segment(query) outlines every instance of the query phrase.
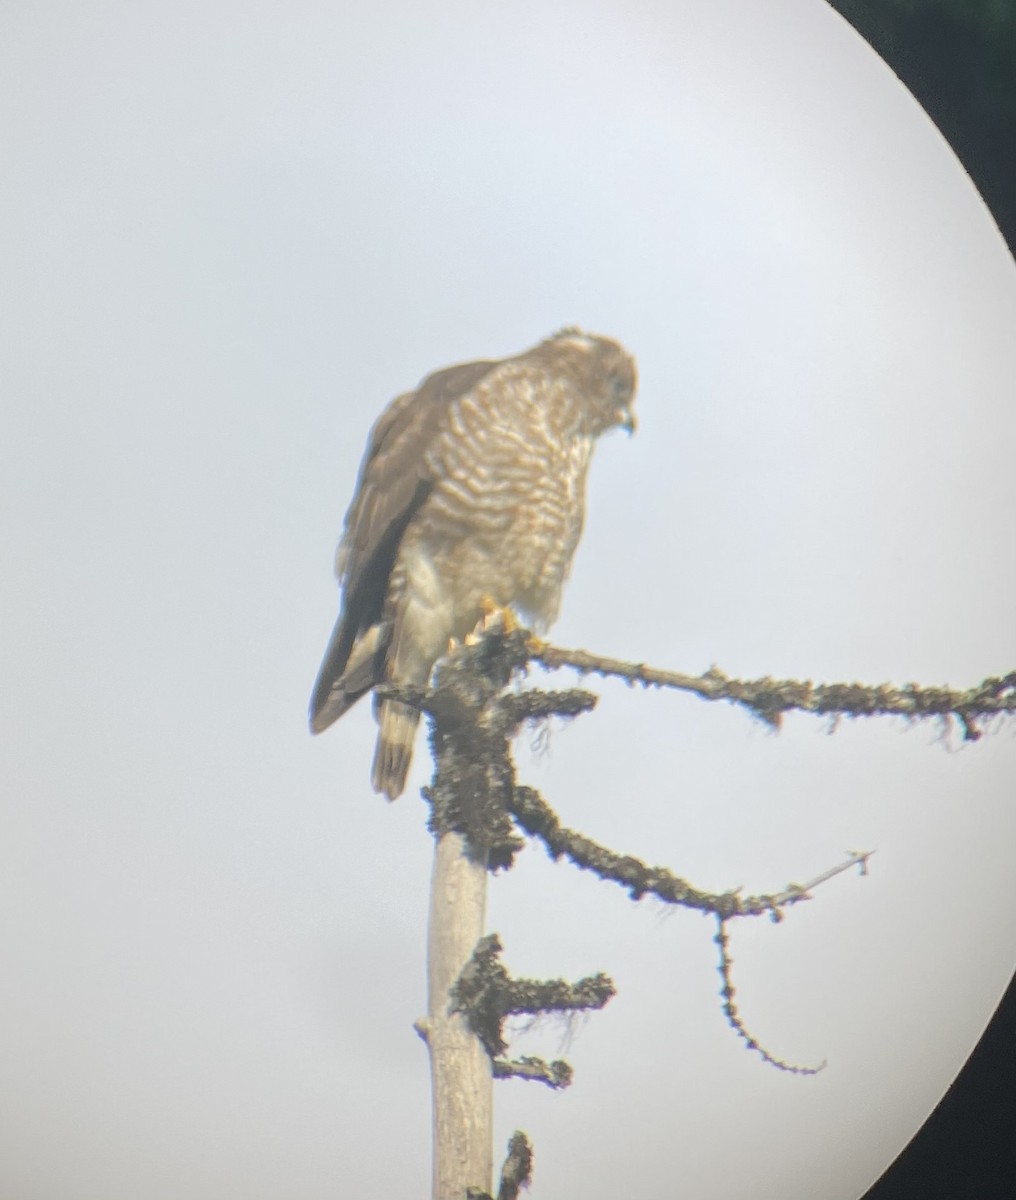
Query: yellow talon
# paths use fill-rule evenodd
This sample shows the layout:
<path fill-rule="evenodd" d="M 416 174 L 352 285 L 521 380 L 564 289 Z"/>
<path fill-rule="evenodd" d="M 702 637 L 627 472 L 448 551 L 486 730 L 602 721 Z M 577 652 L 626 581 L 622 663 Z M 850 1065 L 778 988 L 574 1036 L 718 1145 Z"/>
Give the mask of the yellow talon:
<path fill-rule="evenodd" d="M 511 608 L 499 605 L 490 596 L 482 596 L 479 603 L 481 614 L 479 625 L 483 632 L 493 631 L 511 635 L 519 626 L 517 617 Z"/>
<path fill-rule="evenodd" d="M 479 619 L 473 633 L 467 637 L 467 644 L 472 644 L 483 634 L 494 632 L 507 635 L 515 631 L 519 626 L 518 619 L 512 609 L 498 604 L 488 595 L 482 595 L 478 601 Z"/>

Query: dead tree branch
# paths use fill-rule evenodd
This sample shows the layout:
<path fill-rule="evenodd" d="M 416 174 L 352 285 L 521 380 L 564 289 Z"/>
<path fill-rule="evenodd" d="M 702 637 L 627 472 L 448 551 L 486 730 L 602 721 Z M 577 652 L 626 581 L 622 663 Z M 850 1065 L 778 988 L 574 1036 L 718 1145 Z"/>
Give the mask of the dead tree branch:
<path fill-rule="evenodd" d="M 573 1077 L 573 1069 L 565 1060 L 555 1060 L 549 1063 L 539 1057 L 523 1056 L 515 1060 L 493 1059 L 493 1077 L 500 1079 L 513 1077 L 541 1082 L 554 1090 L 561 1090 L 569 1086 Z"/>
<path fill-rule="evenodd" d="M 501 947 L 495 936 L 482 937 L 486 879 L 490 871 L 509 868 L 527 836 L 541 841 L 553 859 L 563 858 L 625 888 L 634 900 L 646 896 L 715 916 L 723 1010 L 727 1021 L 748 1047 L 777 1069 L 812 1075 L 822 1067 L 795 1066 L 771 1055 L 747 1029 L 735 1004 L 727 925 L 733 918 L 766 915 L 778 922 L 790 906 L 811 898 L 811 890 L 855 865 L 865 874 L 870 852 L 851 852 L 844 861 L 802 884 L 792 883 L 776 892 L 745 896 L 739 888 L 715 894 L 697 887 L 668 869 L 619 854 L 568 828 L 535 789 L 517 783 L 511 743 L 522 727 L 556 716 L 570 718 L 594 708 L 597 697 L 580 689 L 507 691 L 533 660 L 550 669 L 568 666 L 584 674 L 614 675 L 645 686 L 678 688 L 707 699 L 735 702 L 776 728 L 784 712 L 798 710 L 832 717 L 888 715 L 960 721 L 967 741 L 981 736 L 977 722 L 1016 711 L 1016 672 L 988 679 L 965 691 L 916 685 L 815 684 L 790 680 L 734 680 L 715 668 L 697 677 L 547 645 L 525 630 L 501 625 L 477 635 L 439 665 L 434 688 L 383 685 L 376 694 L 400 700 L 428 714 L 435 769 L 432 784 L 423 792 L 431 807 L 429 826 L 437 842 L 431 906 L 429 1012 L 418 1026 L 431 1052 L 435 1106 L 435 1195 L 489 1196 L 490 1079 L 513 1077 L 536 1080 L 558 1089 L 572 1079 L 569 1064 L 532 1058 L 505 1059 L 504 1020 L 510 1014 L 601 1008 L 615 991 L 603 974 L 577 982 L 513 980 L 497 959 Z M 532 1153 L 523 1134 L 512 1139 L 498 1200 L 513 1200 L 529 1178 Z"/>
<path fill-rule="evenodd" d="M 846 860 L 803 884 L 789 884 L 780 892 L 745 896 L 737 889 L 721 893 L 704 892 L 664 867 L 650 866 L 630 855 L 621 855 L 562 825 L 553 810 L 534 788 L 519 786 L 514 789 L 510 811 L 525 832 L 543 842 L 551 858 L 566 857 L 577 866 L 625 887 L 634 900 L 650 894 L 663 902 L 711 913 L 722 919 L 769 914 L 773 920 L 781 920 L 785 908 L 809 898 L 813 888 L 855 865 L 865 868 L 871 852 L 852 852 Z"/>
<path fill-rule="evenodd" d="M 533 1154 L 531 1145 L 523 1131 L 516 1131 L 508 1142 L 508 1154 L 502 1168 L 499 1188 L 496 1200 L 517 1200 L 520 1190 L 528 1186 L 531 1180 Z M 494 1200 L 489 1194 L 468 1188 L 466 1195 L 468 1200 Z"/>
<path fill-rule="evenodd" d="M 583 675 L 594 674 L 623 678 L 630 684 L 687 691 L 709 701 L 727 701 L 741 706 L 774 728 L 779 728 L 783 713 L 794 710 L 835 717 L 901 716 L 910 720 L 933 718 L 959 721 L 965 740 L 976 741 L 982 734 L 977 722 L 1002 714 L 1016 714 L 1016 670 L 999 677 L 989 677 L 973 687 L 963 690 L 909 683 L 901 686 L 852 683 L 815 684 L 810 681 L 779 680 L 768 677 L 748 681 L 730 678 L 716 666 L 696 676 L 574 650 L 555 647 L 535 638 L 530 639 L 531 658 L 550 670 L 569 666 Z"/>
<path fill-rule="evenodd" d="M 508 1048 L 503 1033 L 504 1020 L 510 1015 L 593 1010 L 603 1008 L 615 993 L 613 982 L 602 973 L 571 984 L 563 980 L 542 981 L 512 978 L 500 960 L 501 942 L 495 933 L 480 939 L 451 991 L 452 1011 L 464 1014 L 471 1029 L 479 1037 L 491 1059 L 498 1077 L 514 1076 L 542 1081 L 557 1089 L 568 1085 L 572 1069 L 564 1062 L 549 1064 L 537 1058 L 507 1061 L 497 1058 Z"/>
<path fill-rule="evenodd" d="M 811 889 L 855 865 L 865 871 L 869 852 L 856 852 L 804 884 L 791 883 L 776 892 L 744 896 L 738 888 L 717 894 L 703 890 L 664 867 L 650 865 L 633 856 L 619 854 L 566 827 L 535 789 L 517 784 L 511 742 L 523 726 L 556 715 L 569 718 L 593 708 L 597 697 L 583 690 L 506 692 L 510 680 L 524 671 L 534 656 L 546 663 L 551 648 L 535 642 L 527 630 L 495 628 L 476 637 L 441 664 L 433 689 L 388 686 L 377 691 L 418 707 L 429 715 L 435 770 L 432 785 L 423 792 L 431 807 L 430 827 L 441 846 L 456 838 L 474 873 L 484 863 L 489 870 L 508 868 L 524 842 L 515 829 L 541 841 L 553 859 L 563 858 L 625 888 L 634 900 L 645 896 L 714 915 L 720 923 L 723 1009 L 730 1025 L 747 1044 L 775 1066 L 808 1074 L 813 1069 L 793 1067 L 769 1054 L 745 1028 L 734 1005 L 724 923 L 736 917 L 768 916 L 778 922 L 790 906 L 811 898 Z M 512 981 L 496 958 L 500 948 L 496 938 L 480 938 L 478 931 L 471 959 L 465 961 L 460 940 L 454 956 L 462 966 L 448 979 L 448 1018 L 466 1017 L 469 1029 L 481 1042 L 494 1077 L 535 1078 L 553 1087 L 566 1086 L 572 1074 L 567 1064 L 534 1059 L 504 1060 L 503 1020 L 509 1013 L 603 1006 L 614 987 L 604 975 L 570 985 L 563 981 Z M 628 665 L 585 655 L 576 661 L 589 670 Z M 432 1008 L 427 1024 L 436 1027 L 442 1017 Z M 655 682 L 665 682 L 665 673 L 653 672 Z M 647 679 L 651 669 L 638 667 Z"/>

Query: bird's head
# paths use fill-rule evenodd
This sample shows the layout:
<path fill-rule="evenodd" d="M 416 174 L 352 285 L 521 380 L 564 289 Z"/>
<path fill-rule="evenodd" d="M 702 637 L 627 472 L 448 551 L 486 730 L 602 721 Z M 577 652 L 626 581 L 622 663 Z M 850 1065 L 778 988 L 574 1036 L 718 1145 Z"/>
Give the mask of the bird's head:
<path fill-rule="evenodd" d="M 595 437 L 614 427 L 624 428 L 629 434 L 635 432 L 636 422 L 633 407 L 637 381 L 637 370 L 634 358 L 615 340 L 599 335 L 586 333 L 575 327 L 566 327 L 543 343 L 574 382 L 586 403 L 590 430 Z"/>

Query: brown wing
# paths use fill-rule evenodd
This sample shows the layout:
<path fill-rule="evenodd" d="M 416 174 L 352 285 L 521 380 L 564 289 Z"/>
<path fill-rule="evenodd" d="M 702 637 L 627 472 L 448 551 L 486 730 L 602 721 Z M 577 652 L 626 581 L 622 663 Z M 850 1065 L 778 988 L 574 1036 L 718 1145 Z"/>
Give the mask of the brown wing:
<path fill-rule="evenodd" d="M 435 485 L 426 468 L 426 452 L 441 427 L 451 402 L 469 390 L 498 363 L 486 361 L 458 365 L 435 373 L 425 379 L 417 391 L 393 399 L 374 425 L 360 470 L 356 491 L 346 516 L 344 533 L 336 563 L 343 592 L 342 606 L 314 687 L 310 707 L 311 729 L 318 733 L 344 713 L 357 699 L 383 678 L 383 666 L 389 638 L 384 630 L 368 639 L 364 636 L 380 623 L 397 550 L 408 524 Z M 350 665 L 350 655 L 359 638 L 371 652 Z M 347 666 L 353 666 L 347 679 Z"/>

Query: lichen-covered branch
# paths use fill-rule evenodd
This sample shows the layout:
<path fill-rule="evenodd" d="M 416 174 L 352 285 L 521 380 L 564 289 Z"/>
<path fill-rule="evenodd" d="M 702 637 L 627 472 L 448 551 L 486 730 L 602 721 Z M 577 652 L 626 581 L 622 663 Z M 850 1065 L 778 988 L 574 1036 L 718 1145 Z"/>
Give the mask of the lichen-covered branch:
<path fill-rule="evenodd" d="M 520 1189 L 527 1186 L 531 1180 L 533 1151 L 527 1137 L 522 1131 L 516 1131 L 509 1141 L 507 1158 L 502 1168 L 500 1185 L 497 1200 L 516 1200 Z"/>
<path fill-rule="evenodd" d="M 803 884 L 790 884 L 776 893 L 742 896 L 739 890 L 711 893 L 697 888 L 665 867 L 651 866 L 632 856 L 619 854 L 562 825 L 554 811 L 533 787 L 518 786 L 513 791 L 510 810 L 525 832 L 543 842 L 552 858 L 566 857 L 576 865 L 624 887 L 635 900 L 649 894 L 664 902 L 711 913 L 723 919 L 767 913 L 775 920 L 781 920 L 784 908 L 809 898 L 812 888 L 857 864 L 864 870 L 872 852 L 852 852 L 846 860 Z"/>
<path fill-rule="evenodd" d="M 480 635 L 439 664 L 433 688 L 387 684 L 375 689 L 377 695 L 412 705 L 430 716 L 430 742 L 435 769 L 432 784 L 423 792 L 431 807 L 430 828 L 436 837 L 448 832 L 460 833 L 476 856 L 484 858 L 493 870 L 508 868 L 523 843 L 514 833 L 507 803 L 516 779 L 510 743 L 522 726 L 554 715 L 569 718 L 595 707 L 597 696 L 583 690 L 506 692 L 510 678 L 526 666 L 529 656 L 527 631 L 518 629 L 507 632 L 496 628 Z"/>
<path fill-rule="evenodd" d="M 511 741 L 523 726 L 556 715 L 569 718 L 593 708 L 597 697 L 580 689 L 552 692 L 536 690 L 508 691 L 508 685 L 531 661 L 623 675 L 633 682 L 688 687 L 709 699 L 733 699 L 775 723 L 780 713 L 795 706 L 830 714 L 875 712 L 877 692 L 884 711 L 904 711 L 906 715 L 957 715 L 969 724 L 974 712 L 1002 711 L 1016 677 L 989 682 L 969 693 L 943 693 L 943 689 L 863 689 L 858 685 L 815 688 L 809 684 L 731 681 L 715 671 L 697 679 L 546 646 L 522 628 L 487 629 L 440 663 L 433 688 L 383 686 L 378 693 L 412 704 L 428 714 L 435 773 L 424 795 L 431 805 L 430 827 L 440 844 L 451 835 L 460 839 L 467 859 L 490 870 L 509 868 L 524 842 L 517 830 L 543 842 L 548 852 L 624 887 L 635 900 L 645 896 L 714 915 L 718 922 L 724 1011 L 729 1023 L 747 1045 L 775 1067 L 810 1074 L 815 1068 L 795 1067 L 769 1054 L 746 1029 L 734 1004 L 725 923 L 734 918 L 767 915 L 778 922 L 788 907 L 809 898 L 813 888 L 855 865 L 865 871 L 870 853 L 858 851 L 804 884 L 791 883 L 777 892 L 744 896 L 738 888 L 717 894 L 700 889 L 667 868 L 650 865 L 633 856 L 620 854 L 565 826 L 535 789 L 517 784 Z M 471 957 L 449 983 L 449 1014 L 464 1020 L 487 1056 L 493 1076 L 535 1079 L 555 1088 L 566 1087 L 572 1075 L 568 1064 L 532 1058 L 504 1060 L 503 1022 L 508 1014 L 600 1008 L 615 990 L 607 976 L 599 975 L 578 982 L 513 980 L 497 959 L 501 947 L 495 936 L 477 937 Z M 913 704 L 907 711 L 885 707 L 905 692 Z M 842 707 L 848 692 L 854 708 Z"/>
<path fill-rule="evenodd" d="M 496 1200 L 516 1200 L 521 1189 L 528 1186 L 531 1181 L 533 1154 L 532 1147 L 525 1133 L 517 1130 L 509 1140 L 507 1157 L 501 1171 L 500 1184 Z M 495 1200 L 489 1194 L 469 1188 L 466 1194 L 467 1200 Z"/>
<path fill-rule="evenodd" d="M 714 940 L 719 949 L 719 970 L 722 980 L 721 995 L 723 999 L 723 1010 L 728 1023 L 749 1048 L 759 1054 L 762 1059 L 779 1070 L 794 1074 L 807 1075 L 815 1075 L 827 1066 L 824 1061 L 816 1066 L 793 1065 L 775 1057 L 746 1029 L 734 1002 L 735 991 L 732 981 L 732 969 L 733 961 L 728 950 L 729 940 L 726 934 L 724 918 L 717 918 L 717 933 Z"/>
<path fill-rule="evenodd" d="M 1016 671 L 987 679 L 966 690 L 909 683 L 901 686 L 852 683 L 815 684 L 810 681 L 780 680 L 767 677 L 754 680 L 733 679 L 715 667 L 697 676 L 555 646 L 532 637 L 529 642 L 532 660 L 550 669 L 570 667 L 583 674 L 620 677 L 633 684 L 687 691 L 709 701 L 726 701 L 743 706 L 771 726 L 779 728 L 783 713 L 794 710 L 835 717 L 900 716 L 912 720 L 935 718 L 959 721 L 965 740 L 975 741 L 982 735 L 977 721 L 1004 714 L 1016 714 Z"/>
<path fill-rule="evenodd" d="M 571 1078 L 571 1069 L 564 1063 L 545 1064 L 541 1059 L 528 1059 L 512 1062 L 498 1059 L 507 1047 L 503 1032 L 505 1018 L 512 1014 L 579 1011 L 603 1008 L 615 993 L 613 982 L 604 974 L 584 978 L 573 984 L 563 980 L 542 981 L 512 978 L 499 959 L 502 947 L 497 934 L 490 934 L 478 940 L 471 958 L 464 967 L 450 992 L 451 1011 L 462 1013 L 470 1027 L 483 1044 L 494 1064 L 495 1075 L 503 1078 L 510 1075 L 543 1081 L 554 1087 L 565 1087 Z"/>
<path fill-rule="evenodd" d="M 555 1060 L 549 1063 L 539 1057 L 525 1056 L 515 1060 L 493 1059 L 493 1074 L 496 1079 L 515 1078 L 541 1082 L 555 1090 L 561 1090 L 569 1086 L 573 1077 L 573 1071 L 570 1064 L 562 1060 Z"/>

